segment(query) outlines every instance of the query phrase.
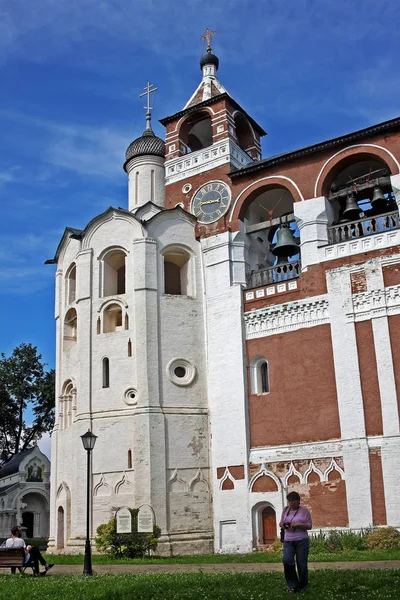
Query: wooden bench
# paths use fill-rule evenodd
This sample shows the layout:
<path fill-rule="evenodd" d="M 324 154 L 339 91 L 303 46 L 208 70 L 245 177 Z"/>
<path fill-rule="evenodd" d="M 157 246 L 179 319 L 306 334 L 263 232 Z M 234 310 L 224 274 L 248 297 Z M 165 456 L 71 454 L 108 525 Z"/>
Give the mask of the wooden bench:
<path fill-rule="evenodd" d="M 27 568 L 32 568 L 34 573 L 34 564 L 32 560 L 30 560 L 25 564 L 25 552 L 24 548 L 12 548 L 0 547 L 0 568 L 11 568 L 13 574 L 14 572 L 15 574 L 17 567 L 22 575 Z"/>

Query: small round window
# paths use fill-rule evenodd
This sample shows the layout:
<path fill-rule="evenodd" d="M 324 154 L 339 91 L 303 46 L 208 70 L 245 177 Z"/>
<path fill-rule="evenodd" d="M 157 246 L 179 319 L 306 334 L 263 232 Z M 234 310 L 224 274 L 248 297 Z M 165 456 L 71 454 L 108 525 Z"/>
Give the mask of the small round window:
<path fill-rule="evenodd" d="M 180 366 L 179 366 L 174 369 L 174 373 L 177 377 L 181 378 L 185 377 L 186 373 L 186 369 L 184 367 Z"/>
<path fill-rule="evenodd" d="M 128 405 L 136 405 L 137 403 L 137 399 L 138 393 L 136 389 L 132 388 L 125 390 L 124 397 L 124 402 Z"/>
<path fill-rule="evenodd" d="M 181 358 L 175 358 L 168 363 L 166 370 L 168 375 L 170 379 L 175 385 L 184 386 L 190 385 L 194 381 L 196 374 L 196 369 L 194 365 L 189 361 L 185 359 Z"/>

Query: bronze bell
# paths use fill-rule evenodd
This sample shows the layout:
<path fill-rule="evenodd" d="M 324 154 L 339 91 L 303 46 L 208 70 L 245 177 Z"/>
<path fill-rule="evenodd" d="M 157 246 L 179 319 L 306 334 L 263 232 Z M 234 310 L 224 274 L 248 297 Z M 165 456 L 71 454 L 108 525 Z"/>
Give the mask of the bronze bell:
<path fill-rule="evenodd" d="M 371 200 L 371 204 L 374 209 L 378 208 L 382 208 L 384 207 L 387 200 L 386 199 L 379 185 L 376 185 L 373 190 L 373 196 Z"/>
<path fill-rule="evenodd" d="M 299 245 L 296 241 L 292 232 L 287 224 L 282 224 L 278 230 L 277 233 L 276 243 L 275 244 L 271 251 L 275 256 L 288 258 L 289 257 L 298 254 L 300 249 Z"/>
<path fill-rule="evenodd" d="M 358 219 L 360 215 L 360 209 L 357 203 L 354 192 L 350 192 L 347 197 L 345 206 L 342 215 L 345 219 L 354 220 Z"/>

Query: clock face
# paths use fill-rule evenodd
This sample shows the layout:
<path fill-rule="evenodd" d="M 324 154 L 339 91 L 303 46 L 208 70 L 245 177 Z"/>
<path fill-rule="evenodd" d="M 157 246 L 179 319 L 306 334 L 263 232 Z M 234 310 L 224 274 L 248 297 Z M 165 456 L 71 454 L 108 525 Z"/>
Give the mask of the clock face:
<path fill-rule="evenodd" d="M 214 182 L 210 182 L 201 187 L 195 194 L 192 199 L 191 206 L 191 212 L 197 217 L 198 221 L 205 224 L 217 221 L 220 217 L 226 213 L 229 207 L 231 196 L 229 187 L 225 183 L 216 181 Z"/>

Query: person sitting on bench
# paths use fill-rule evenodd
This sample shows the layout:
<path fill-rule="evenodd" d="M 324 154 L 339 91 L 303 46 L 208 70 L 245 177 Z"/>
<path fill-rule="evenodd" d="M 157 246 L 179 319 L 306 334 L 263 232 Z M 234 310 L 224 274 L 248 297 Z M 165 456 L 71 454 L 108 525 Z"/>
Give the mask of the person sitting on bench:
<path fill-rule="evenodd" d="M 22 532 L 21 527 L 17 525 L 12 528 L 11 531 L 12 537 L 7 539 L 5 544 L 6 548 L 23 548 L 25 551 L 25 564 L 32 560 L 34 564 L 34 576 L 42 575 L 41 576 L 46 575 L 47 571 L 52 568 L 55 564 L 48 564 L 36 546 L 30 545 L 26 546 L 25 542 L 22 538 Z M 39 562 L 46 568 L 41 574 L 39 571 Z"/>

